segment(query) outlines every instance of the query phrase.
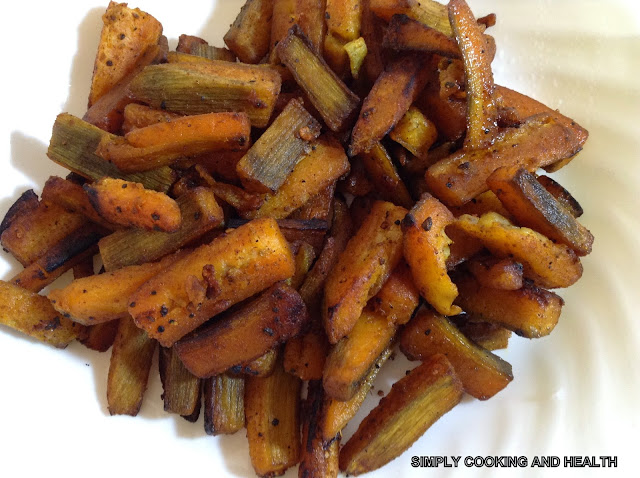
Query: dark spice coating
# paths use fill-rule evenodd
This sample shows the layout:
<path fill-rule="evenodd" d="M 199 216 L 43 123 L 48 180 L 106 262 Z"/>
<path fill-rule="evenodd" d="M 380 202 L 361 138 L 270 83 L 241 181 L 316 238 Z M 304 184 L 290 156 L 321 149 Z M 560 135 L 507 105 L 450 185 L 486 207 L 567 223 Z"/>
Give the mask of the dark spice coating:
<path fill-rule="evenodd" d="M 256 298 L 228 316 L 214 321 L 179 341 L 175 346 L 179 356 L 187 368 L 197 376 L 207 377 L 221 373 L 238 364 L 250 361 L 259 357 L 269 350 L 299 333 L 308 320 L 306 307 L 299 294 L 289 286 L 282 284 L 276 284 Z M 280 312 L 273 312 L 274 308 Z"/>

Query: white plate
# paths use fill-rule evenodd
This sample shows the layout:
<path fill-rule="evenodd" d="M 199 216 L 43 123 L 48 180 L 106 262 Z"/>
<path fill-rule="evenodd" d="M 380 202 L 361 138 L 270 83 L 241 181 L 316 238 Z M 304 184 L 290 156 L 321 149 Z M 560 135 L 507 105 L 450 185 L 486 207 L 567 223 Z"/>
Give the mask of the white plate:
<path fill-rule="evenodd" d="M 496 11 L 499 23 L 491 32 L 496 38 L 499 52 L 494 67 L 496 82 L 525 92 L 573 117 L 590 131 L 590 139 L 581 155 L 556 177 L 580 200 L 586 211 L 582 221 L 597 236 L 593 254 L 584 260 L 585 272 L 581 282 L 562 294 L 567 302 L 559 325 L 549 338 L 530 341 L 515 338 L 502 356 L 513 364 L 515 381 L 488 403 L 467 399 L 437 423 L 409 451 L 370 477 L 404 476 L 444 476 L 448 477 L 584 475 L 586 468 L 564 468 L 564 456 L 617 456 L 617 469 L 595 468 L 588 476 L 634 476 L 640 397 L 637 361 L 640 348 L 639 315 L 640 227 L 636 191 L 640 183 L 640 133 L 637 116 L 640 111 L 640 14 L 634 0 L 497 1 L 475 0 L 470 2 L 477 16 Z M 72 477 L 143 476 L 253 476 L 243 431 L 231 437 L 214 438 L 204 435 L 201 421 L 193 424 L 163 413 L 158 379 L 154 375 L 139 417 L 110 417 L 106 409 L 105 388 L 109 354 L 96 354 L 75 343 L 62 352 L 1 327 L 0 340 L 0 474 L 7 477 L 61 475 Z M 63 110 L 83 116 L 105 2 L 84 0 L 7 2 L 0 20 L 5 47 L 1 77 L 2 114 L 0 118 L 1 215 L 25 189 L 33 188 L 39 193 L 47 176 L 66 173 L 44 156 L 55 116 Z M 243 1 L 237 0 L 162 2 L 142 0 L 132 3 L 159 18 L 173 47 L 180 33 L 196 34 L 218 45 Z M 530 464 L 535 456 L 559 456 L 562 464 L 556 469 L 465 467 L 430 470 L 411 467 L 413 456 L 525 456 Z M 0 277 L 9 278 L 19 270 L 17 263 L 4 253 L 0 262 Z M 376 389 L 389 389 L 389 379 L 376 383 Z M 408 366 L 399 359 L 393 364 L 397 372 Z M 368 409 L 378 401 L 376 395 L 370 396 Z"/>

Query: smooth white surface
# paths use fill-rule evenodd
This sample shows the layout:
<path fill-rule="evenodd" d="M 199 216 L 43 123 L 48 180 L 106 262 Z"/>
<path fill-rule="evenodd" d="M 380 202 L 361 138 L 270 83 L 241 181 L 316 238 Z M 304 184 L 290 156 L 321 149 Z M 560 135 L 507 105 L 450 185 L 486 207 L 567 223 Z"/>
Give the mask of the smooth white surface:
<path fill-rule="evenodd" d="M 507 1 L 470 0 L 476 16 L 497 12 L 499 24 L 491 30 L 497 41 L 498 54 L 494 67 L 496 82 L 520 90 L 571 116 L 590 131 L 590 138 L 579 158 L 555 176 L 580 200 L 586 212 L 581 221 L 597 236 L 593 254 L 584 260 L 585 274 L 578 284 L 562 293 L 567 303 L 559 325 L 550 337 L 532 341 L 515 338 L 502 356 L 512 363 L 515 379 L 503 392 L 486 402 L 467 399 L 437 423 L 407 453 L 369 477 L 406 476 L 470 477 L 515 476 L 638 476 L 636 466 L 639 425 L 640 382 L 636 363 L 640 349 L 639 314 L 640 226 L 636 192 L 640 184 L 640 131 L 637 118 L 640 111 L 640 8 L 633 0 L 513 0 Z M 109 353 L 98 354 L 76 344 L 61 352 L 0 326 L 0 477 L 62 476 L 75 477 L 152 476 L 200 476 L 233 477 L 255 476 L 249 462 L 244 431 L 230 437 L 214 438 L 204 435 L 201 418 L 195 425 L 162 412 L 161 389 L 155 373 L 139 417 L 109 417 L 105 398 Z M 4 214 L 21 192 L 32 187 L 39 193 L 47 177 L 66 173 L 44 156 L 55 117 L 62 110 L 83 116 L 105 2 L 75 0 L 62 2 L 39 1 L 6 3 L 0 21 L 5 43 L 1 78 L 3 109 L 0 119 L 0 214 Z M 169 2 L 142 0 L 132 3 L 160 19 L 173 48 L 180 33 L 196 34 L 217 46 L 243 2 L 235 0 Z M 412 455 L 481 456 L 524 455 L 531 461 L 535 455 L 618 455 L 617 469 L 467 468 L 413 469 L 410 464 Z M 402 375 L 409 365 L 399 356 L 374 389 L 388 391 L 393 375 Z M 0 277 L 6 279 L 18 272 L 20 266 L 5 253 L 0 257 Z M 375 393 L 367 401 L 368 409 L 378 402 Z M 297 470 L 289 470 L 287 477 L 297 476 Z"/>

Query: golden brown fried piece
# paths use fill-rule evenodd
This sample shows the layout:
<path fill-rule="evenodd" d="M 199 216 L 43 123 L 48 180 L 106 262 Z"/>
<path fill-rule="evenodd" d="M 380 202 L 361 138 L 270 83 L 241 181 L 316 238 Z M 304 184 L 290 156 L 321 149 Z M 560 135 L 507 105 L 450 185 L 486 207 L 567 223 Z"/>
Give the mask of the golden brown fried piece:
<path fill-rule="evenodd" d="M 408 322 L 418 304 L 419 298 L 418 291 L 408 277 L 408 271 L 406 264 L 400 263 L 378 293 L 370 300 L 347 337 L 343 338 L 334 345 L 327 357 L 323 374 L 323 386 L 328 396 L 344 402 L 352 398 L 378 358 L 390 344 L 398 327 Z"/>
<path fill-rule="evenodd" d="M 522 226 L 528 227 L 542 234 L 555 242 L 567 245 L 582 257 L 590 253 L 594 239 L 592 234 L 576 220 L 572 213 L 568 210 L 545 189 L 535 176 L 522 168 L 498 168 L 487 180 L 487 184 L 517 221 Z"/>
<path fill-rule="evenodd" d="M 467 106 L 467 129 L 464 141 L 464 148 L 468 150 L 483 149 L 491 146 L 498 133 L 498 126 L 497 122 L 498 112 L 496 103 L 493 97 L 494 86 L 491 65 L 492 58 L 482 31 L 468 5 L 465 0 L 451 0 L 448 5 L 449 18 L 455 39 L 461 51 L 464 64 Z"/>
<path fill-rule="evenodd" d="M 205 378 L 222 373 L 236 365 L 256 359 L 300 332 L 308 320 L 308 315 L 303 301 L 295 290 L 283 283 L 273 286 L 228 316 L 215 321 L 176 343 L 175 348 L 181 360 L 194 375 Z"/>
<path fill-rule="evenodd" d="M 252 146 L 237 164 L 236 168 L 238 175 L 247 190 L 263 193 L 269 192 L 274 193 L 280 188 L 293 169 L 311 149 L 311 145 L 320 134 L 321 125 L 308 112 L 304 107 L 301 99 L 293 98 L 268 128 Z"/>
<path fill-rule="evenodd" d="M 413 444 L 433 423 L 459 403 L 463 393 L 462 385 L 445 355 L 435 355 L 423 363 L 393 385 L 391 390 L 369 414 L 360 425 L 358 429 L 341 450 L 339 459 L 340 469 L 351 475 L 357 475 L 380 468 L 398 456 Z"/>
<path fill-rule="evenodd" d="M 0 324 L 10 327 L 29 336 L 58 348 L 65 348 L 70 342 L 83 335 L 84 327 L 71 321 L 57 312 L 47 298 L 26 290 L 16 285 L 0 280 Z"/>
<path fill-rule="evenodd" d="M 179 205 L 176 201 L 163 193 L 145 189 L 141 184 L 110 178 L 104 178 L 94 183 L 85 185 L 84 188 L 94 209 L 108 222 L 127 227 L 135 227 L 154 231 L 175 232 L 181 227 L 182 217 Z"/>
<path fill-rule="evenodd" d="M 405 259 L 409 265 L 413 279 L 421 294 L 436 310 L 445 315 L 454 315 L 460 312 L 459 307 L 452 305 L 458 293 L 456 286 L 448 276 L 447 267 L 450 240 L 445 231 L 445 227 L 455 221 L 451 212 L 434 197 L 425 193 L 403 220 L 402 227 L 404 235 L 403 249 Z"/>
<path fill-rule="evenodd" d="M 130 82 L 130 89 L 134 98 L 154 108 L 190 115 L 217 112 L 244 112 L 249 116 L 252 126 L 259 127 L 267 126 L 280 91 L 281 81 L 280 75 L 275 71 L 266 67 L 216 60 L 193 63 L 171 63 L 148 66 Z"/>
<path fill-rule="evenodd" d="M 379 141 L 390 132 L 407 111 L 425 85 L 427 71 L 425 67 L 426 62 L 422 55 L 412 54 L 406 54 L 392 61 L 378 78 L 364 101 L 357 121 L 352 131 L 351 141 L 348 151 L 349 156 L 354 156 L 362 152 L 367 152 Z"/>
<path fill-rule="evenodd" d="M 157 338 L 161 345 L 168 347 L 218 313 L 282 280 L 289 278 L 295 271 L 295 263 L 292 253 L 275 220 L 271 219 L 256 219 L 198 248 L 182 259 L 174 263 L 160 275 L 143 284 L 130 298 L 129 311 L 138 326 L 142 328 L 153 338 Z"/>
<path fill-rule="evenodd" d="M 126 3 L 111 2 L 102 17 L 103 26 L 95 60 L 89 102 L 89 107 L 105 94 L 134 68 L 140 55 L 152 46 L 157 45 L 163 30 L 162 25 L 153 17 L 137 8 L 133 9 L 127 7 Z"/>
<path fill-rule="evenodd" d="M 244 5 L 228 31 L 224 36 L 224 42 L 242 62 L 246 63 L 257 64 L 266 56 L 270 49 L 271 27 L 271 22 L 273 10 L 273 0 L 248 0 Z"/>
<path fill-rule="evenodd" d="M 159 371 L 163 389 L 164 411 L 177 414 L 187 418 L 189 421 L 192 416 L 198 418 L 201 406 L 201 380 L 193 375 L 184 367 L 177 354 L 174 347 L 168 348 L 161 347 L 159 355 Z"/>
<path fill-rule="evenodd" d="M 487 257 L 479 257 L 471 259 L 467 264 L 468 269 L 480 284 L 486 287 L 505 290 L 517 290 L 523 287 L 523 265 L 510 258 L 499 259 L 494 257 L 489 256 Z"/>
<path fill-rule="evenodd" d="M 368 300 L 378 292 L 392 271 L 400 261 L 402 254 L 402 233 L 400 224 L 406 213 L 406 209 L 387 202 L 377 201 L 361 227 L 351 239 L 327 278 L 323 306 L 323 318 L 326 332 L 330 342 L 335 343 L 351 331 Z"/>
<path fill-rule="evenodd" d="M 119 320 L 118 332 L 113 346 L 107 382 L 107 396 L 108 408 L 111 415 L 127 415 L 136 416 L 139 412 L 147 385 L 151 365 L 157 342 L 149 338 L 144 330 L 138 328 L 129 316 Z"/>
<path fill-rule="evenodd" d="M 277 50 L 279 57 L 291 72 L 296 82 L 304 91 L 315 108 L 322 117 L 325 123 L 332 131 L 337 132 L 345 130 L 350 124 L 360 100 L 338 77 L 324 60 L 314 52 L 308 41 L 298 29 L 294 27 L 289 33 L 278 45 Z"/>
<path fill-rule="evenodd" d="M 251 126 L 247 115 L 243 113 L 227 113 L 223 112 L 184 116 L 136 129 L 126 134 L 124 140 L 119 137 L 106 137 L 98 146 L 95 153 L 113 163 L 123 172 L 135 172 L 152 170 L 175 163 L 178 159 L 213 153 L 219 151 L 243 151 L 249 147 Z"/>
<path fill-rule="evenodd" d="M 376 377 L 379 371 L 387 360 L 392 354 L 392 348 L 387 348 L 382 352 L 359 385 L 352 398 L 346 401 L 337 400 L 329 397 L 325 394 L 323 406 L 322 429 L 324 434 L 323 438 L 328 441 L 336 437 L 339 433 L 357 413 L 372 387 Z"/>
<path fill-rule="evenodd" d="M 124 173 L 115 166 L 96 154 L 96 150 L 101 141 L 116 140 L 116 136 L 100 129 L 87 122 L 66 113 L 61 113 L 55 120 L 47 155 L 52 161 L 85 178 L 93 180 L 98 180 L 104 177 L 118 178 L 143 184 L 145 188 L 163 192 L 167 192 L 176 180 L 176 173 L 170 167 L 163 167 L 148 171 L 136 173 Z"/>
<path fill-rule="evenodd" d="M 247 434 L 251 462 L 256 473 L 260 477 L 277 476 L 283 474 L 285 470 L 297 464 L 300 459 L 300 423 L 299 402 L 302 382 L 296 377 L 285 372 L 280 361 L 271 376 L 263 378 L 251 377 L 246 378 L 245 393 L 245 410 Z"/>
<path fill-rule="evenodd" d="M 445 317 L 432 310 L 424 308 L 420 310 L 403 330 L 399 340 L 400 348 L 405 355 L 411 360 L 425 360 L 437 354 L 443 354 L 450 361 L 466 392 L 478 399 L 485 400 L 490 398 L 507 386 L 513 379 L 511 365 L 496 355 L 484 349 L 467 339 L 463 333 L 458 330 L 454 324 Z"/>
<path fill-rule="evenodd" d="M 483 215 L 479 218 L 469 215 L 460 216 L 451 227 L 458 229 L 479 240 L 495 256 L 501 258 L 511 257 L 523 265 L 524 276 L 542 287 L 549 288 L 557 288 L 568 287 L 574 283 L 582 276 L 583 268 L 579 259 L 572 249 L 563 244 L 557 244 L 546 237 L 528 228 L 515 226 L 508 220 L 496 213 L 491 212 Z"/>
<path fill-rule="evenodd" d="M 517 128 L 506 128 L 500 132 L 491 146 L 485 149 L 469 150 L 461 150 L 441 160 L 428 168 L 426 175 L 426 180 L 433 193 L 446 204 L 452 206 L 460 206 L 488 189 L 486 179 L 498 168 L 504 166 L 520 166 L 530 171 L 534 171 L 539 168 L 573 156 L 579 152 L 582 146 L 582 140 L 569 128 L 547 115 L 543 114 L 530 117 Z"/>
<path fill-rule="evenodd" d="M 232 434 L 243 428 L 245 424 L 244 395 L 245 391 L 245 377 L 234 378 L 223 374 L 212 377 L 203 381 L 204 395 L 204 421 L 205 432 L 209 435 Z"/>
<path fill-rule="evenodd" d="M 186 256 L 186 251 L 170 255 L 157 262 L 129 266 L 109 272 L 76 279 L 64 288 L 51 291 L 48 296 L 57 311 L 77 322 L 86 325 L 93 325 L 108 322 L 128 316 L 129 298 L 142 284 L 159 274 L 171 264 L 180 258 Z"/>
<path fill-rule="evenodd" d="M 529 338 L 538 338 L 548 335 L 554 329 L 558 322 L 564 302 L 562 298 L 553 292 L 525 283 L 521 289 L 515 290 L 506 290 L 494 289 L 482 286 L 471 276 L 467 274 L 462 274 L 454 278 L 460 292 L 456 302 L 468 315 L 470 320 L 498 324 L 512 331 L 521 336 Z"/>
<path fill-rule="evenodd" d="M 272 217 L 279 219 L 287 217 L 297 209 L 303 206 L 314 197 L 333 184 L 350 170 L 350 165 L 344 149 L 337 139 L 329 136 L 323 136 L 311 144 L 311 151 L 302 158 L 287 177 L 275 194 L 266 196 L 264 204 L 257 210 L 246 215 L 248 217 Z"/>

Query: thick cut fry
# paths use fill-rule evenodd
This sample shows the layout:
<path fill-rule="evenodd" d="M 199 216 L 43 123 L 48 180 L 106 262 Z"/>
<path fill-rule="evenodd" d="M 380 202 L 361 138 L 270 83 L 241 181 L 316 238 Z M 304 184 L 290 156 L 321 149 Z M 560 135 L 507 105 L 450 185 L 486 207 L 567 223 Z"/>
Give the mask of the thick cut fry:
<path fill-rule="evenodd" d="M 255 359 L 299 333 L 309 320 L 305 305 L 298 293 L 288 285 L 280 284 L 272 287 L 255 299 L 228 316 L 202 328 L 176 343 L 175 348 L 181 360 L 194 375 L 205 378 L 222 373 L 236 365 Z"/>
<path fill-rule="evenodd" d="M 182 224 L 179 230 L 172 233 L 157 231 L 147 231 L 139 229 L 130 229 L 117 231 L 100 240 L 99 247 L 104 266 L 107 271 L 112 271 L 128 265 L 142 264 L 154 261 L 177 250 L 222 224 L 224 216 L 221 208 L 216 201 L 213 193 L 209 189 L 198 187 L 186 193 L 176 200 L 181 210 Z"/>
<path fill-rule="evenodd" d="M 523 287 L 523 265 L 510 258 L 501 259 L 490 257 L 482 257 L 473 259 L 468 262 L 467 266 L 469 270 L 480 284 L 486 287 L 505 290 L 517 290 Z"/>
<path fill-rule="evenodd" d="M 307 398 L 303 405 L 304 414 L 306 418 L 303 422 L 302 431 L 302 450 L 298 476 L 302 478 L 328 478 L 337 477 L 339 470 L 338 462 L 340 437 L 332 437 L 328 440 L 325 440 L 322 420 L 323 412 L 322 408 L 324 396 L 321 381 L 311 381 L 308 387 Z"/>
<path fill-rule="evenodd" d="M 564 302 L 562 298 L 552 292 L 534 286 L 525 282 L 522 288 L 516 291 L 493 289 L 482 286 L 472 277 L 468 275 L 461 275 L 454 279 L 460 292 L 456 302 L 468 315 L 471 320 L 498 324 L 512 331 L 521 336 L 529 338 L 538 338 L 548 335 L 557 324 Z"/>
<path fill-rule="evenodd" d="M 550 288 L 568 287 L 577 281 L 581 277 L 583 269 L 579 259 L 570 248 L 562 244 L 556 244 L 544 236 L 528 228 L 515 226 L 503 217 L 496 213 L 487 213 L 479 218 L 468 215 L 464 215 L 457 219 L 453 226 L 480 240 L 487 249 L 495 256 L 501 258 L 510 257 L 523 265 L 524 276 L 534 281 L 541 287 Z"/>
<path fill-rule="evenodd" d="M 377 295 L 371 299 L 347 337 L 342 338 L 331 350 L 326 360 L 323 375 L 323 385 L 327 395 L 338 400 L 346 401 L 351 399 L 377 359 L 390 344 L 399 325 L 408 322 L 419 301 L 419 295 L 411 282 L 404 279 L 408 271 L 405 264 L 401 264 L 396 268 Z"/>
<path fill-rule="evenodd" d="M 580 147 L 584 144 L 588 137 L 588 131 L 583 128 L 572 119 L 563 115 L 557 111 L 523 94 L 499 85 L 496 85 L 494 93 L 501 118 L 505 113 L 517 123 L 523 122 L 528 117 L 542 113 L 550 115 L 554 120 L 568 128 L 573 132 Z M 563 159 L 555 163 L 549 164 L 544 166 L 549 173 L 557 170 L 566 165 L 574 156 Z"/>
<path fill-rule="evenodd" d="M 464 142 L 464 148 L 470 150 L 486 148 L 492 144 L 497 135 L 498 128 L 497 121 L 497 106 L 493 96 L 494 87 L 490 53 L 483 34 L 471 10 L 465 0 L 451 0 L 448 5 L 449 18 L 454 36 L 462 54 L 466 81 L 467 111 L 467 130 Z"/>
<path fill-rule="evenodd" d="M 248 217 L 272 217 L 278 219 L 285 218 L 335 182 L 349 171 L 350 165 L 344 149 L 337 139 L 327 136 L 323 136 L 311 145 L 311 152 L 304 156 L 291 172 L 275 194 L 266 197 L 264 203 L 257 211 L 247 214 Z"/>
<path fill-rule="evenodd" d="M 359 0 L 326 0 L 326 14 L 325 16 L 327 28 L 327 35 L 332 34 L 348 42 L 355 40 L 360 36 L 360 30 L 362 10 L 362 2 Z"/>
<path fill-rule="evenodd" d="M 374 312 L 367 307 L 362 313 L 347 337 L 342 338 L 333 346 L 326 359 L 323 375 L 323 386 L 328 396 L 337 400 L 346 401 L 351 399 L 378 357 L 389 345 L 398 327 L 383 315 Z"/>
<path fill-rule="evenodd" d="M 248 0 L 244 5 L 228 31 L 224 36 L 224 42 L 242 62 L 246 63 L 255 64 L 259 63 L 269 52 L 271 33 L 271 23 L 273 11 L 273 0 Z"/>
<path fill-rule="evenodd" d="M 392 160 L 387 151 L 381 143 L 377 142 L 368 152 L 364 152 L 359 155 L 371 181 L 375 189 L 380 195 L 384 199 L 398 205 L 409 209 L 413 203 L 412 199 Z"/>
<path fill-rule="evenodd" d="M 168 51 L 168 43 L 165 37 L 161 37 L 160 44 L 147 48 L 138 58 L 132 70 L 94 103 L 83 116 L 83 120 L 107 132 L 116 134 L 119 133 L 124 122 L 124 109 L 134 101 L 130 95 L 129 86 L 130 82 L 148 65 L 164 62 L 167 57 Z"/>
<path fill-rule="evenodd" d="M 487 180 L 488 185 L 521 226 L 528 227 L 542 234 L 555 242 L 568 246 L 581 256 L 589 254 L 594 240 L 593 235 L 581 224 L 575 218 L 567 209 L 548 192 L 535 176 L 522 168 L 498 168 Z"/>
<path fill-rule="evenodd" d="M 444 355 L 435 355 L 412 371 L 393 385 L 391 390 L 369 414 L 363 421 L 356 432 L 341 450 L 339 459 L 340 469 L 350 475 L 358 475 L 379 468 L 397 457 L 416 441 L 433 423 L 460 402 L 463 392 L 462 386 L 451 365 Z"/>
<path fill-rule="evenodd" d="M 77 264 L 93 256 L 97 251 L 97 242 L 103 235 L 103 230 L 96 225 L 90 224 L 71 233 L 52 247 L 44 254 L 11 279 L 13 283 L 33 292 L 38 292 L 69 270 Z"/>
<path fill-rule="evenodd" d="M 330 68 L 324 60 L 314 52 L 301 32 L 294 27 L 289 33 L 278 45 L 277 51 L 281 60 L 292 73 L 297 84 L 302 88 L 313 105 L 322 117 L 329 128 L 335 132 L 342 131 L 348 127 L 353 117 L 360 100 L 338 77 Z"/>
<path fill-rule="evenodd" d="M 244 112 L 249 116 L 252 126 L 263 127 L 267 126 L 280 90 L 281 83 L 280 74 L 269 68 L 231 62 L 211 60 L 207 62 L 197 63 L 177 63 L 147 66 L 131 83 L 130 89 L 134 98 L 153 107 L 179 113 L 191 115 L 215 112 Z"/>
<path fill-rule="evenodd" d="M 10 327 L 29 336 L 58 348 L 65 348 L 70 342 L 83 335 L 84 327 L 71 321 L 60 314 L 54 309 L 47 298 L 26 290 L 16 285 L 0 280 L 0 324 Z"/>
<path fill-rule="evenodd" d="M 89 102 L 89 107 L 106 93 L 135 67 L 140 55 L 147 49 L 157 44 L 162 34 L 162 25 L 153 17 L 147 13 L 137 9 L 128 8 L 126 3 L 119 3 L 111 2 L 102 17 L 103 25 L 97 53 L 95 60 Z"/>
<path fill-rule="evenodd" d="M 371 10 L 377 15 L 387 21 L 390 21 L 393 16 L 397 14 L 404 14 L 450 37 L 454 35 L 447 14 L 447 6 L 434 0 L 370 0 Z"/>
<path fill-rule="evenodd" d="M 462 56 L 456 40 L 439 31 L 411 18 L 405 14 L 394 14 L 391 19 L 383 40 L 384 47 L 402 51 L 407 50 L 420 51 L 432 53 L 447 57 L 461 59 Z"/>
<path fill-rule="evenodd" d="M 182 220 L 180 208 L 176 201 L 163 193 L 146 189 L 140 184 L 112 178 L 104 178 L 94 183 L 85 185 L 84 188 L 94 209 L 108 222 L 128 227 L 135 227 L 147 230 L 174 232 L 180 228 Z"/>
<path fill-rule="evenodd" d="M 421 55 L 408 54 L 391 61 L 384 72 L 380 75 L 364 101 L 357 121 L 353 129 L 348 154 L 352 156 L 368 151 L 387 134 L 391 131 L 404 115 L 426 83 L 426 72 L 424 59 Z"/>
<path fill-rule="evenodd" d="M 582 207 L 578 201 L 572 196 L 570 192 L 557 182 L 550 177 L 542 175 L 537 177 L 538 182 L 572 215 L 576 218 L 579 218 L 584 212 Z"/>
<path fill-rule="evenodd" d="M 109 177 L 122 179 L 143 184 L 145 188 L 163 192 L 167 192 L 176 178 L 176 173 L 168 167 L 137 173 L 124 174 L 114 165 L 94 153 L 103 138 L 117 138 L 83 120 L 66 113 L 62 113 L 56 118 L 47 154 L 51 160 L 83 177 L 93 180 L 98 180 L 104 177 Z"/>
<path fill-rule="evenodd" d="M 46 182 L 42 192 L 42 197 L 43 201 L 57 204 L 70 212 L 81 214 L 95 224 L 97 224 L 107 230 L 112 230 L 120 228 L 101 217 L 92 205 L 86 192 L 81 185 L 65 179 L 55 176 L 51 176 Z"/>
<path fill-rule="evenodd" d="M 174 163 L 177 159 L 220 151 L 239 151 L 246 150 L 249 144 L 251 127 L 248 116 L 243 113 L 209 113 L 176 118 L 133 130 L 126 135 L 125 140 L 108 137 L 97 146 L 96 154 L 113 163 L 123 172 L 147 171 Z"/>
<path fill-rule="evenodd" d="M 344 401 L 333 399 L 326 395 L 323 405 L 322 427 L 324 440 L 328 441 L 336 437 L 340 431 L 344 428 L 355 415 L 364 401 L 371 389 L 379 371 L 388 358 L 392 355 L 392 348 L 387 348 L 376 360 L 366 376 L 359 385 L 356 391 L 350 400 Z"/>
<path fill-rule="evenodd" d="M 49 250 L 66 237 L 77 232 L 86 225 L 86 219 L 79 214 L 69 212 L 56 204 L 45 201 L 41 201 L 35 210 L 26 210 L 21 214 L 16 216 L 0 237 L 3 249 L 9 252 L 25 267 L 44 255 Z"/>
<path fill-rule="evenodd" d="M 87 348 L 100 352 L 104 352 L 112 346 L 116 336 L 119 324 L 119 320 L 112 320 L 112 321 L 85 327 L 85 336 L 78 339 Z M 94 275 L 94 264 L 93 257 L 90 257 L 73 267 L 73 274 L 74 280 L 89 277 Z"/>
<path fill-rule="evenodd" d="M 317 321 L 311 324 L 311 329 L 304 333 L 287 341 L 284 350 L 284 367 L 287 372 L 304 380 L 322 380 L 323 372 L 327 355 L 329 351 L 329 343 L 325 333 L 320 325 Z"/>
<path fill-rule="evenodd" d="M 326 280 L 324 300 L 322 309 L 324 326 L 330 342 L 334 344 L 349 333 L 355 324 L 368 300 L 378 292 L 402 257 L 402 233 L 400 224 L 408 210 L 387 202 L 376 201 L 364 223 L 348 243 Z"/>
<path fill-rule="evenodd" d="M 243 377 L 233 378 L 224 374 L 212 377 L 203 381 L 204 395 L 204 424 L 205 432 L 209 435 L 232 434 L 243 428 L 245 424 L 244 395 L 245 391 L 245 380 Z"/>
<path fill-rule="evenodd" d="M 244 185 L 249 189 L 259 192 L 275 192 L 280 188 L 295 166 L 311 148 L 311 144 L 320 134 L 321 126 L 305 109 L 301 100 L 296 98 L 290 101 L 286 107 L 237 164 L 237 173 Z"/>
<path fill-rule="evenodd" d="M 271 376 L 264 378 L 250 377 L 246 378 L 245 393 L 245 411 L 248 443 L 251 462 L 257 475 L 261 477 L 276 476 L 283 474 L 285 470 L 297 464 L 300 458 L 300 422 L 299 405 L 301 386 L 301 380 L 285 372 L 280 361 Z"/>
<path fill-rule="evenodd" d="M 399 326 L 403 325 L 409 321 L 418 305 L 420 296 L 419 292 L 413 280 L 408 266 L 405 261 L 401 261 L 387 280 L 376 296 L 370 300 L 367 306 L 375 313 L 386 317 L 388 321 Z"/>
<path fill-rule="evenodd" d="M 129 316 L 119 320 L 118 332 L 113 345 L 107 383 L 107 396 L 108 408 L 111 415 L 127 415 L 136 416 L 140 409 L 146 388 L 153 357 L 156 347 L 156 341 L 149 338 L 145 332 L 137 327 Z"/>
<path fill-rule="evenodd" d="M 163 390 L 164 411 L 174 413 L 182 416 L 189 417 L 200 411 L 201 403 L 201 380 L 190 373 L 184 366 L 180 360 L 174 348 L 167 348 L 161 347 L 159 354 L 159 369 Z"/>
<path fill-rule="evenodd" d="M 435 198 L 425 193 L 403 220 L 404 244 L 404 256 L 411 270 L 412 277 L 421 294 L 436 310 L 445 315 L 454 315 L 460 312 L 460 308 L 452 305 L 458 293 L 457 289 L 449 277 L 447 271 L 447 261 L 449 254 L 449 245 L 451 241 L 445 231 L 445 227 L 453 222 L 454 218 L 450 211 Z"/>
<path fill-rule="evenodd" d="M 142 328 L 153 338 L 157 338 L 161 345 L 168 347 L 216 314 L 282 280 L 289 278 L 295 271 L 295 261 L 287 243 L 274 219 L 257 219 L 246 224 L 200 247 L 168 268 L 162 275 L 150 280 L 131 296 L 129 311 L 138 326 Z"/>
<path fill-rule="evenodd" d="M 438 133 L 434 124 L 417 108 L 412 105 L 409 109 L 389 134 L 390 138 L 402 145 L 414 155 L 420 158 L 427 158 L 428 152 L 437 139 Z"/>
<path fill-rule="evenodd" d="M 453 366 L 456 374 L 462 382 L 465 391 L 476 398 L 483 400 L 490 398 L 509 384 L 513 378 L 511 365 L 496 355 L 480 347 L 469 340 L 445 317 L 429 309 L 424 308 L 416 315 L 402 331 L 399 341 L 401 351 L 411 360 L 426 360 L 437 354 L 444 354 Z"/>
<path fill-rule="evenodd" d="M 187 252 L 181 252 L 166 257 L 158 262 L 124 267 L 110 272 L 77 279 L 64 288 L 51 291 L 48 296 L 57 311 L 77 322 L 86 325 L 93 325 L 111 321 L 128 316 L 129 297 L 145 282 L 159 274 L 171 264 L 180 258 L 185 256 Z"/>
<path fill-rule="evenodd" d="M 36 210 L 40 203 L 38 196 L 31 188 L 22 194 L 9 208 L 4 217 L 0 226 L 0 235 L 18 218 L 28 216 Z"/>
<path fill-rule="evenodd" d="M 504 129 L 489 148 L 477 150 L 462 150 L 437 162 L 427 170 L 426 179 L 428 185 L 436 196 L 447 205 L 456 206 L 462 205 L 488 189 L 486 179 L 498 168 L 504 166 L 521 166 L 530 171 L 534 171 L 538 168 L 575 155 L 580 151 L 582 143 L 572 130 L 557 122 L 547 115 L 529 117 L 524 123 L 517 128 Z"/>

